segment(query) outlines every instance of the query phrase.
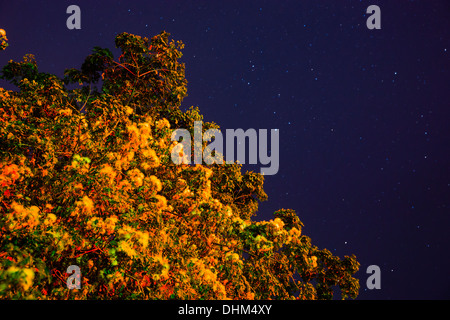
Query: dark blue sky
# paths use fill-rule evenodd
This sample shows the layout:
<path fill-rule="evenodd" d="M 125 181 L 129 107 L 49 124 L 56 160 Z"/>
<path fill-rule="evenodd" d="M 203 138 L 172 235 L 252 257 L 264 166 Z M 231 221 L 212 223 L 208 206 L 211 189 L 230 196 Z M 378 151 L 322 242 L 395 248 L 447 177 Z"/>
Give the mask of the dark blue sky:
<path fill-rule="evenodd" d="M 0 27 L 6 30 L 10 46 L 0 54 L 0 67 L 11 59 L 20 60 L 27 52 L 35 55 L 41 71 L 62 75 L 65 68 L 79 67 L 94 46 L 114 48 L 114 35 L 124 31 L 150 37 L 166 29 L 175 40 L 182 40 L 186 46 L 183 52 L 189 93 L 183 107 L 198 106 L 207 121 L 214 121 L 224 129 L 280 129 L 280 168 L 278 174 L 266 178 L 265 189 L 270 199 L 261 205 L 257 219 L 272 219 L 272 212 L 280 208 L 294 208 L 305 225 L 303 232 L 311 237 L 315 244 L 340 256 L 354 253 L 362 265 L 357 275 L 361 284 L 360 299 L 450 299 L 450 259 L 448 254 L 450 211 L 450 132 L 449 128 L 450 42 L 450 3 L 446 1 L 351 1 L 337 0 L 307 1 L 32 1 L 6 1 L 0 0 Z M 365 9 L 373 3 L 381 7 L 381 30 L 367 30 Z M 381 267 L 381 290 L 366 290 L 367 267 L 373 264 Z M 66 8 L 74 3 L 81 8 L 81 30 L 68 30 Z M 0 86 L 13 90 L 11 85 L 0 80 Z M 259 171 L 259 165 L 250 169 Z"/>

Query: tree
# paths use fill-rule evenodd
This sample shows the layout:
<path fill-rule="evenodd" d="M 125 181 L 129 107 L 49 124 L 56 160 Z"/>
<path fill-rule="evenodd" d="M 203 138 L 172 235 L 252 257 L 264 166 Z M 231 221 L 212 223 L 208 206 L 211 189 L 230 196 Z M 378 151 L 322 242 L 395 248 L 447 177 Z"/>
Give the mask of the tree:
<path fill-rule="evenodd" d="M 284 209 L 275 212 L 271 221 L 253 221 L 259 202 L 268 199 L 263 187 L 263 176 L 253 172 L 242 173 L 239 164 L 208 165 L 173 164 L 170 153 L 177 143 L 170 140 L 172 131 L 178 127 L 193 131 L 193 122 L 203 118 L 196 107 L 182 113 L 179 107 L 187 92 L 184 65 L 178 61 L 184 44 L 169 39 L 169 33 L 163 32 L 149 39 L 126 33 L 119 34 L 114 41 L 122 53 L 116 61 L 108 49 L 96 47 L 79 69 L 66 70 L 64 79 L 40 72 L 32 55 L 26 55 L 21 62 L 10 62 L 2 68 L 1 77 L 18 86 L 18 92 L 0 89 L 0 160 L 0 298 L 15 299 L 173 299 L 332 299 L 334 287 L 340 288 L 342 298 L 356 298 L 360 284 L 353 276 L 360 266 L 354 256 L 338 257 L 313 245 L 309 237 L 301 233 L 303 225 L 294 210 Z M 72 264 L 81 268 L 81 288 L 70 290 L 66 287 L 67 269 Z M 220 127 L 214 123 L 203 123 L 203 130 Z M 79 86 L 68 90 L 68 84 Z"/>

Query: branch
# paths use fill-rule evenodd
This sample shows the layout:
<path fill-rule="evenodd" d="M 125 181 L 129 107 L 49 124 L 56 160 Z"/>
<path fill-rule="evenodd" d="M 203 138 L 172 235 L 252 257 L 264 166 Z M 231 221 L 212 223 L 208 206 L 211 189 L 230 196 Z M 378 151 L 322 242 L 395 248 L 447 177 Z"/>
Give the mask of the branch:
<path fill-rule="evenodd" d="M 129 72 L 135 76 L 137 75 L 131 71 L 126 67 L 125 68 L 124 64 L 121 64 L 113 60 L 111 60 L 119 66 L 125 69 Z"/>

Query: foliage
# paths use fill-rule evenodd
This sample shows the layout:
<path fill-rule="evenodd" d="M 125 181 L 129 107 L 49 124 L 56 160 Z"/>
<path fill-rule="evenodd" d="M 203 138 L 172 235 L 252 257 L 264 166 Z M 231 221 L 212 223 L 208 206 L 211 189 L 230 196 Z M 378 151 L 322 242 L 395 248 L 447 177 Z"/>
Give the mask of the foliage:
<path fill-rule="evenodd" d="M 0 29 L 0 51 L 5 50 L 8 46 L 9 44 L 7 42 L 8 40 L 6 36 L 6 31 L 4 29 Z"/>
<path fill-rule="evenodd" d="M 268 199 L 263 187 L 263 176 L 253 172 L 241 173 L 241 166 L 236 164 L 212 165 L 175 165 L 171 159 L 171 150 L 177 143 L 170 140 L 172 129 L 183 128 L 193 131 L 193 122 L 203 118 L 196 107 L 182 113 L 179 108 L 186 93 L 185 66 L 178 61 L 184 44 L 169 40 L 169 33 L 164 32 L 149 39 L 126 33 L 116 36 L 116 45 L 123 51 L 117 62 L 109 50 L 96 47 L 79 69 L 66 70 L 64 79 L 40 72 L 32 55 L 25 56 L 22 62 L 9 62 L 2 70 L 1 77 L 17 85 L 19 92 L 0 89 L 0 205 L 0 298 L 7 299 L 301 299 L 331 299 L 334 286 L 340 287 L 342 298 L 356 298 L 359 288 L 358 280 L 352 277 L 360 265 L 354 256 L 341 259 L 311 244 L 311 239 L 301 233 L 303 225 L 293 210 L 280 209 L 270 221 L 253 221 L 259 202 Z M 66 287 L 67 269 L 71 264 L 81 267 L 81 289 L 70 290 Z M 204 123 L 203 130 L 219 127 L 213 123 Z M 68 90 L 69 83 L 77 88 Z"/>

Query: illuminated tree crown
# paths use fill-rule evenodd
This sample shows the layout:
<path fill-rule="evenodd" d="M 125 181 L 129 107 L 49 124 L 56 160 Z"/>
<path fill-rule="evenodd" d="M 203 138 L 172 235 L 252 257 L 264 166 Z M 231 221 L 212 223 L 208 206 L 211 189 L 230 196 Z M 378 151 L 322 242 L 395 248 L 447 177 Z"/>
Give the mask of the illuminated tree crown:
<path fill-rule="evenodd" d="M 353 277 L 360 267 L 354 256 L 335 257 L 326 249 L 318 249 L 302 231 L 303 225 L 293 210 L 283 209 L 276 211 L 271 221 L 253 221 L 259 202 L 268 199 L 263 187 L 263 176 L 253 172 L 242 173 L 239 164 L 205 165 L 173 164 L 170 153 L 177 143 L 171 140 L 171 132 L 179 127 L 193 131 L 193 123 L 203 119 L 196 107 L 183 112 L 179 108 L 187 91 L 184 64 L 180 63 L 182 43 L 169 40 L 169 33 L 163 32 L 149 39 L 126 33 L 119 34 L 114 41 L 122 53 L 116 61 L 108 49 L 96 47 L 79 69 L 66 70 L 64 79 L 40 72 L 32 55 L 26 55 L 21 62 L 10 62 L 2 68 L 1 77 L 19 87 L 17 92 L 0 89 L 0 275 L 0 298 L 15 299 L 332 299 L 334 288 L 339 288 L 341 298 L 356 298 L 359 288 L 358 280 Z M 71 265 L 78 265 L 81 271 L 81 289 L 68 290 L 66 269 Z M 203 130 L 219 127 L 214 123 L 203 123 Z"/>

